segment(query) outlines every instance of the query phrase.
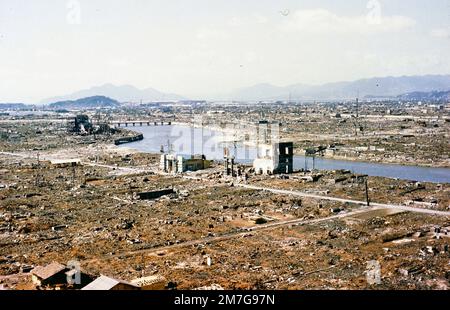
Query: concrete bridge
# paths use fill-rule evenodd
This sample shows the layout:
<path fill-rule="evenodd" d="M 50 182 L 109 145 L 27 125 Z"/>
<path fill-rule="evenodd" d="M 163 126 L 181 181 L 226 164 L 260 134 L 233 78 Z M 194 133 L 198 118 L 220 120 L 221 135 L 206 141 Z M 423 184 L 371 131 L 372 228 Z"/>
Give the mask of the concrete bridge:
<path fill-rule="evenodd" d="M 151 120 L 153 121 L 145 120 L 124 120 L 122 121 L 110 121 L 109 124 L 115 127 L 123 127 L 150 126 L 157 126 L 172 125 L 172 121 L 157 121 Z"/>

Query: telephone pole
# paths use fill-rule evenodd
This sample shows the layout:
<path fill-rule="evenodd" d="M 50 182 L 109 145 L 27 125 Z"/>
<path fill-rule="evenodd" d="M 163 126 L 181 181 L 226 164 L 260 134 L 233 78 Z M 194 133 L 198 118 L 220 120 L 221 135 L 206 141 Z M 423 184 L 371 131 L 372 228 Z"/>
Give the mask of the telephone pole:
<path fill-rule="evenodd" d="M 73 184 L 77 183 L 76 182 L 76 164 L 72 164 L 72 172 Z"/>
<path fill-rule="evenodd" d="M 359 120 L 358 122 L 359 116 L 359 89 L 358 91 L 356 101 L 356 112 L 355 129 L 355 136 L 359 135 L 357 134 L 359 125 Z"/>
<path fill-rule="evenodd" d="M 36 169 L 35 184 L 36 186 L 40 186 L 41 182 L 40 179 L 41 179 L 40 170 L 40 160 L 39 153 L 37 153 L 37 164 Z"/>
<path fill-rule="evenodd" d="M 365 180 L 365 186 L 366 202 L 367 206 L 370 206 L 370 202 L 368 190 L 368 177 L 366 177 Z"/>

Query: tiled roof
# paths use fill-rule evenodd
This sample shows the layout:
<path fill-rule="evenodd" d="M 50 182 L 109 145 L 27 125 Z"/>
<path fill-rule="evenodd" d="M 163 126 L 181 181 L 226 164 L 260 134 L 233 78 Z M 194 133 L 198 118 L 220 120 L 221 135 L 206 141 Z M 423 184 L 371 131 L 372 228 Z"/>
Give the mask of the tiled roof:
<path fill-rule="evenodd" d="M 40 266 L 37 267 L 32 270 L 32 274 L 44 280 L 49 278 L 60 272 L 65 270 L 66 266 L 56 262 L 52 262 L 52 263 L 44 267 Z"/>

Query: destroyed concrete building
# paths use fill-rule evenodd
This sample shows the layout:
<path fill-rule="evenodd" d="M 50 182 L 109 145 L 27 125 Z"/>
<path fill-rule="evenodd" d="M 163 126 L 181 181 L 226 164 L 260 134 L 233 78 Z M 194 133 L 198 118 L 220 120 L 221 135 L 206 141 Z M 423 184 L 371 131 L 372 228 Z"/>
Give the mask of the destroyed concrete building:
<path fill-rule="evenodd" d="M 204 155 L 192 155 L 190 158 L 186 158 L 180 155 L 172 154 L 161 154 L 160 169 L 167 173 L 181 173 L 189 171 L 194 171 L 206 169 L 211 166 L 211 161 L 207 160 Z"/>
<path fill-rule="evenodd" d="M 84 134 L 92 132 L 93 128 L 93 126 L 88 116 L 88 115 L 81 114 L 76 116 L 73 123 L 71 123 L 72 127 L 73 128 L 69 128 L 70 131 L 77 133 Z"/>
<path fill-rule="evenodd" d="M 270 175 L 272 174 L 293 173 L 293 157 L 294 151 L 293 146 L 293 142 L 280 142 L 280 129 L 281 123 L 272 121 L 272 122 L 265 120 L 260 120 L 256 127 L 257 154 L 253 164 L 254 169 L 256 174 L 261 174 Z"/>
<path fill-rule="evenodd" d="M 80 135 L 103 134 L 112 134 L 118 131 L 114 128 L 110 127 L 110 125 L 106 122 L 101 122 L 97 119 L 95 125 L 88 115 L 80 114 L 75 116 L 72 120 L 68 121 L 67 128 L 68 132 L 73 133 Z"/>
<path fill-rule="evenodd" d="M 258 151 L 257 158 L 254 160 L 253 165 L 256 174 L 282 174 L 284 173 L 289 174 L 293 172 L 293 142 L 278 142 L 271 144 L 263 144 L 258 146 Z"/>
<path fill-rule="evenodd" d="M 228 148 L 225 148 L 224 151 L 224 172 L 226 176 L 234 176 L 235 158 L 234 156 L 230 154 L 230 152 Z"/>

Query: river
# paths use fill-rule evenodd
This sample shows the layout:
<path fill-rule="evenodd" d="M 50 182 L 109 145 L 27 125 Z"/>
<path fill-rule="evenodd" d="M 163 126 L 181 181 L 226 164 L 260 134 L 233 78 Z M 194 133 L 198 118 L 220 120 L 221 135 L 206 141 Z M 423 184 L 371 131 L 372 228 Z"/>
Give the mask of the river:
<path fill-rule="evenodd" d="M 168 145 L 171 144 L 171 150 L 181 155 L 204 154 L 208 159 L 223 160 L 223 147 L 228 147 L 239 163 L 251 163 L 256 156 L 256 148 L 238 143 L 236 144 L 232 142 L 227 143 L 222 141 L 225 139 L 229 141 L 223 132 L 199 128 L 177 125 L 170 126 L 153 126 L 131 127 L 128 128 L 144 134 L 144 140 L 123 145 L 122 147 L 129 147 L 144 152 L 160 152 L 162 145 L 167 153 Z M 316 157 L 314 165 L 317 170 L 329 170 L 346 169 L 356 173 L 384 177 L 424 182 L 445 183 L 450 183 L 450 168 L 437 168 L 391 164 L 374 163 L 340 160 L 328 159 Z M 305 157 L 297 155 L 294 158 L 294 169 L 300 169 L 305 167 Z M 312 168 L 312 158 L 307 158 L 306 164 L 308 169 Z"/>

